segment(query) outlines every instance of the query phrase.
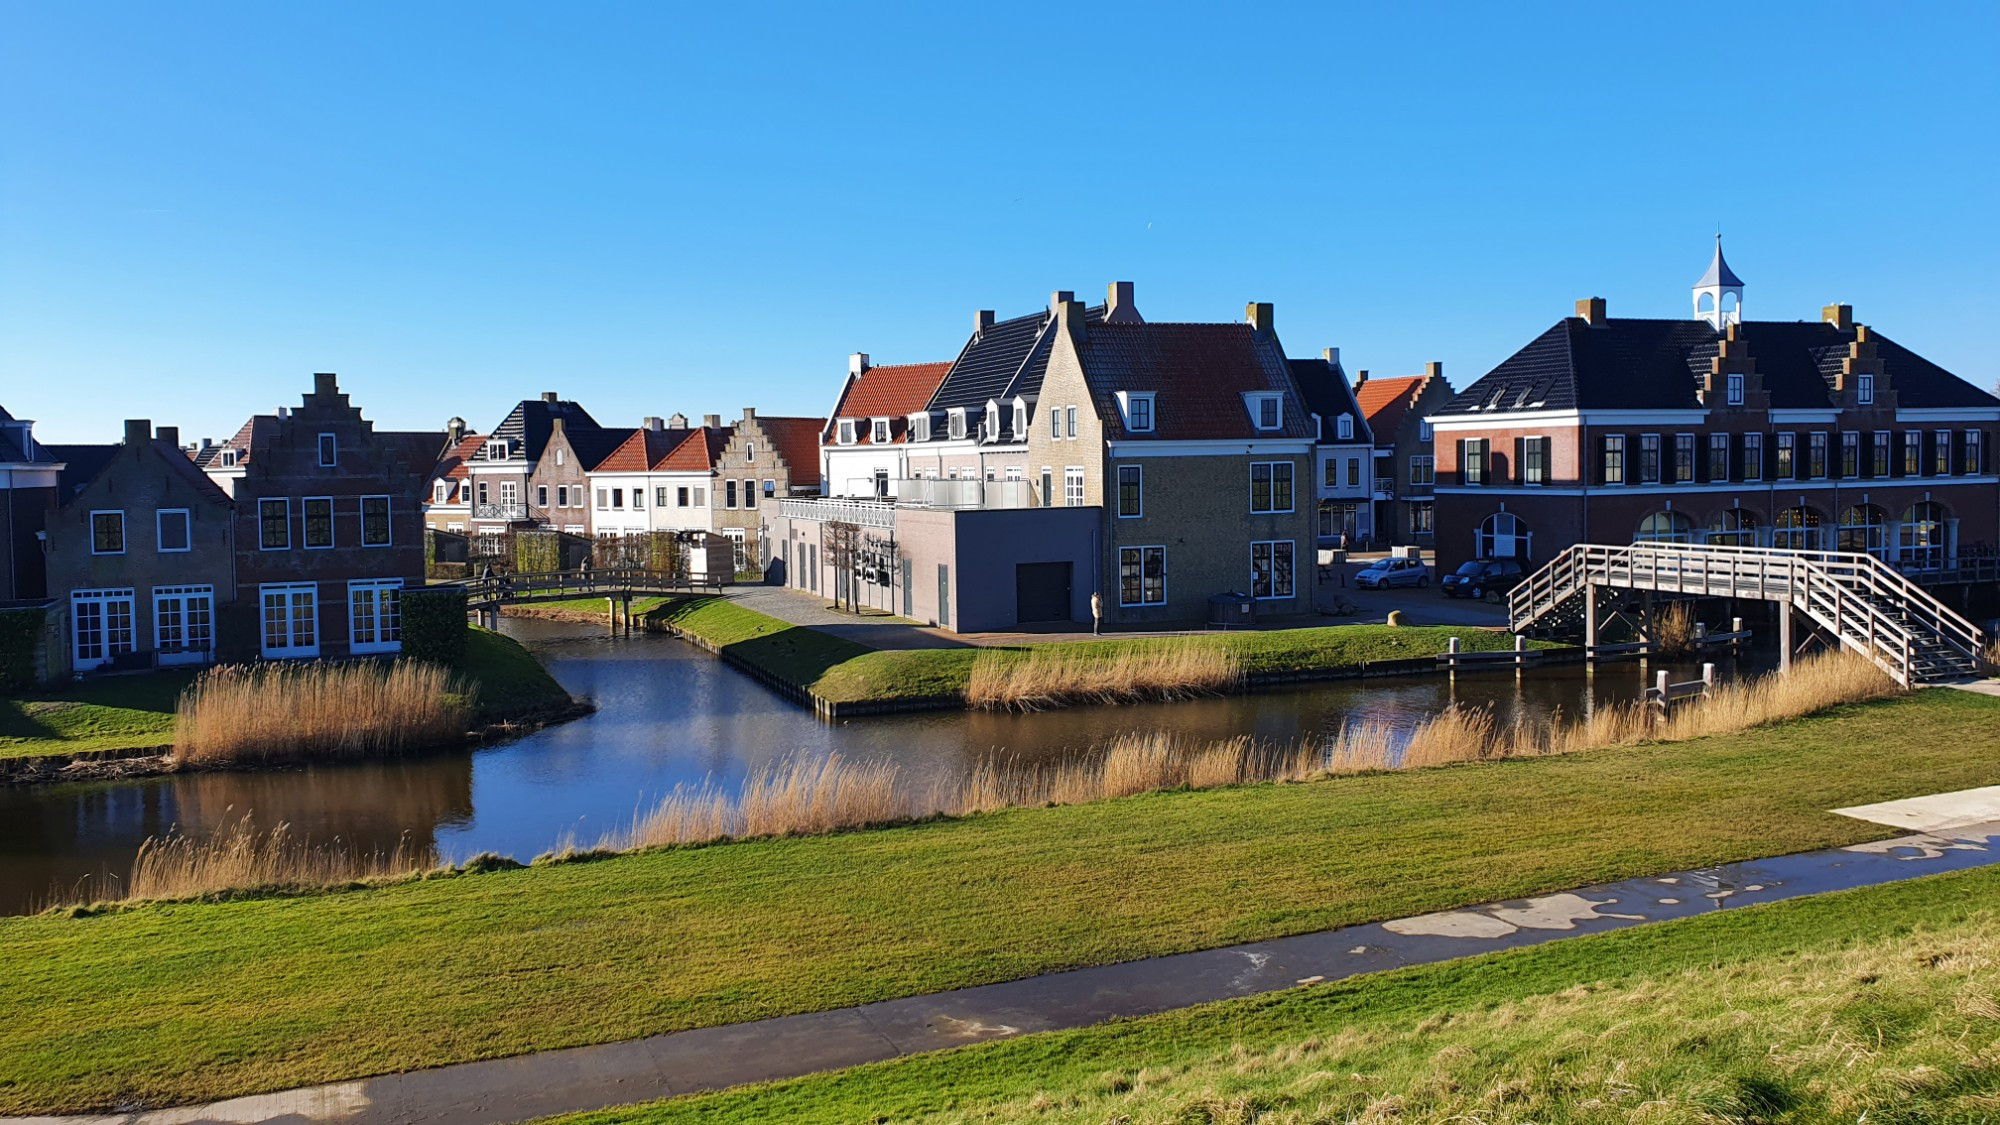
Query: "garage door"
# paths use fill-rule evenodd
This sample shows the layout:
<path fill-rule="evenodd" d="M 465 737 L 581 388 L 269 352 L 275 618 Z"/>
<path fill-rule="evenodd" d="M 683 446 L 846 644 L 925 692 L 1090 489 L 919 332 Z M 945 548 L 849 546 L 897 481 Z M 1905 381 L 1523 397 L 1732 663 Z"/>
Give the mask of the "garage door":
<path fill-rule="evenodd" d="M 1071 580 L 1072 563 L 1017 563 L 1017 619 L 1020 623 L 1070 620 Z"/>

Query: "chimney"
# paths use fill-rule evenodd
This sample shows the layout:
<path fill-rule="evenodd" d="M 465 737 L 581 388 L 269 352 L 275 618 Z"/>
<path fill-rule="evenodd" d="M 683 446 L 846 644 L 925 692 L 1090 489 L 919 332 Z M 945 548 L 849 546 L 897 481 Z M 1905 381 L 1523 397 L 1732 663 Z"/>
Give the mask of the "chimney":
<path fill-rule="evenodd" d="M 1575 315 L 1593 326 L 1600 326 L 1606 321 L 1606 300 L 1601 297 L 1591 297 L 1575 302 Z"/>
<path fill-rule="evenodd" d="M 647 416 L 642 419 L 642 428 L 654 432 L 660 432 L 663 428 L 663 423 L 661 418 L 656 416 Z"/>
<path fill-rule="evenodd" d="M 467 423 L 460 417 L 453 417 L 447 421 L 446 431 L 449 443 L 455 446 L 465 437 Z"/>
<path fill-rule="evenodd" d="M 1108 323 L 1143 323 L 1143 319 L 1137 311 L 1134 296 L 1134 283 L 1128 281 L 1112 282 L 1107 289 L 1106 310 L 1104 319 Z"/>
<path fill-rule="evenodd" d="M 542 402 L 552 404 L 559 402 L 559 397 L 558 392 L 552 391 L 546 391 L 541 393 L 540 397 Z"/>
<path fill-rule="evenodd" d="M 689 428 L 688 419 L 685 414 L 677 413 L 669 417 L 668 422 L 668 426 L 672 429 L 683 430 Z"/>
<path fill-rule="evenodd" d="M 1075 300 L 1073 291 L 1060 291 L 1052 295 L 1052 309 L 1059 327 L 1070 335 L 1073 340 L 1080 342 L 1085 330 L 1085 307 L 1082 302 Z"/>
<path fill-rule="evenodd" d="M 975 315 L 975 335 L 982 333 L 993 326 L 995 319 L 995 314 L 993 310 L 978 310 Z"/>
<path fill-rule="evenodd" d="M 314 394 L 325 396 L 333 396 L 338 394 L 336 373 L 315 373 L 314 378 Z"/>
<path fill-rule="evenodd" d="M 1336 347 L 1330 347 L 1323 350 L 1323 358 L 1330 368 L 1340 365 L 1340 349 Z"/>
<path fill-rule="evenodd" d="M 858 377 L 870 368 L 870 358 L 867 353 L 855 352 L 849 355 L 849 375 Z"/>
<path fill-rule="evenodd" d="M 157 428 L 154 435 L 156 441 L 162 442 L 177 447 L 179 446 L 179 432 L 177 427 L 171 426 L 163 426 Z"/>
<path fill-rule="evenodd" d="M 1425 378 L 1443 380 L 1442 368 L 1443 366 L 1441 361 L 1432 361 L 1425 364 Z"/>
<path fill-rule="evenodd" d="M 566 433 L 566 421 L 563 417 L 557 416 L 552 419 L 552 436 L 558 436 Z"/>
<path fill-rule="evenodd" d="M 1246 305 L 1246 318 L 1257 334 L 1261 336 L 1268 336 L 1274 334 L 1274 305 L 1267 302 L 1251 302 Z"/>
<path fill-rule="evenodd" d="M 1051 294 L 1050 303 L 1050 313 L 1058 312 L 1061 306 L 1070 302 L 1074 301 L 1074 291 L 1056 291 Z"/>
<path fill-rule="evenodd" d="M 1834 304 L 1823 307 L 1822 316 L 1823 321 L 1832 325 L 1843 332 L 1853 328 L 1852 306 L 1847 304 Z"/>
<path fill-rule="evenodd" d="M 1370 372 L 1366 369 L 1363 369 L 1357 372 L 1355 383 L 1357 388 L 1368 381 Z"/>
<path fill-rule="evenodd" d="M 703 425 L 706 427 L 719 429 L 721 426 L 720 414 L 707 414 L 703 416 Z"/>
<path fill-rule="evenodd" d="M 755 419 L 756 415 L 755 408 L 749 407 L 743 408 L 743 417 L 746 422 Z"/>
<path fill-rule="evenodd" d="M 146 419 L 127 419 L 124 424 L 124 444 L 128 446 L 137 446 L 148 442 L 151 438 L 153 432 L 150 420 Z"/>

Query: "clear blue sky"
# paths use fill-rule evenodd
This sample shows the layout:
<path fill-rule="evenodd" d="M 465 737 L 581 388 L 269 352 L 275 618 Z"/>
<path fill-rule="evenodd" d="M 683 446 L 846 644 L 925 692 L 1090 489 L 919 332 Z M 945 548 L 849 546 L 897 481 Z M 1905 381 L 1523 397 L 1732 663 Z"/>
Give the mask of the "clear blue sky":
<path fill-rule="evenodd" d="M 1129 278 L 1149 319 L 1237 320 L 1247 300 L 1270 300 L 1292 355 L 1338 344 L 1349 367 L 1404 374 L 1435 358 L 1463 386 L 1593 293 L 1617 315 L 1682 316 L 1719 222 L 1752 318 L 1812 318 L 1827 301 L 1851 301 L 1859 318 L 1984 386 L 2000 375 L 1991 329 L 2000 313 L 1999 5 L 1901 5 L 1233 5 L 1186 11 L 1098 4 L 889 8 L 530 4 L 97 4 L 0 2 L 0 401 L 52 440 L 114 440 L 128 414 L 219 437 L 334 371 L 378 424 L 433 427 L 455 413 L 485 429 L 517 398 L 557 389 L 612 425 L 659 413 L 826 413 L 852 349 L 887 363 L 951 358 L 980 307 L 1021 315 L 1064 287 L 1097 299 L 1108 281 Z"/>

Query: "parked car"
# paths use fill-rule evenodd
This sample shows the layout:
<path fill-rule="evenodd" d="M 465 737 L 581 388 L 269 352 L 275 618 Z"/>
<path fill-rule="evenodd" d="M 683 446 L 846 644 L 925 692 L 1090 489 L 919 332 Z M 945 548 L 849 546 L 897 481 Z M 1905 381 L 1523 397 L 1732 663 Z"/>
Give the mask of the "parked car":
<path fill-rule="evenodd" d="M 1357 573 L 1354 580 L 1356 588 L 1373 589 L 1406 586 L 1427 587 L 1430 583 L 1429 569 L 1418 559 L 1389 557 L 1374 561 Z"/>
<path fill-rule="evenodd" d="M 1467 597 L 1483 600 L 1492 596 L 1504 596 L 1525 578 L 1525 573 L 1520 563 L 1512 559 L 1482 559 L 1465 562 L 1453 574 L 1445 576 L 1441 584 L 1442 592 L 1449 597 Z"/>

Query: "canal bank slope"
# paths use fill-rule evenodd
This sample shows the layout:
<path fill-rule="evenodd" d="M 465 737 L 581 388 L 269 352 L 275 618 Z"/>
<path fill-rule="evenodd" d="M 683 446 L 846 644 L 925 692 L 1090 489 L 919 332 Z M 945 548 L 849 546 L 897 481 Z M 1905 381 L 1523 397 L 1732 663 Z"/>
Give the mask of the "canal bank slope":
<path fill-rule="evenodd" d="M 97 677 L 70 689 L 34 693 L 18 699 L 0 700 L 0 783 L 138 776 L 170 770 L 178 700 L 197 674 L 196 670 L 169 670 L 143 674 Z M 478 693 L 469 737 L 492 737 L 584 714 L 589 707 L 572 698 L 519 642 L 488 630 L 469 628 L 464 658 L 452 671 L 475 686 Z"/>
<path fill-rule="evenodd" d="M 1825 810 L 2000 782 L 2000 702 L 1964 692 L 1927 692 L 1735 735 L 1545 758 L 1277 785 L 1175 792 L 817 837 L 755 840 L 295 897 L 141 906 L 86 916 L 0 919 L 0 1047 L 0 1113 L 75 1110 L 130 1103 L 173 1104 L 831 1008 L 1317 930 L 1791 851 L 1858 843 L 1892 834 Z"/>

